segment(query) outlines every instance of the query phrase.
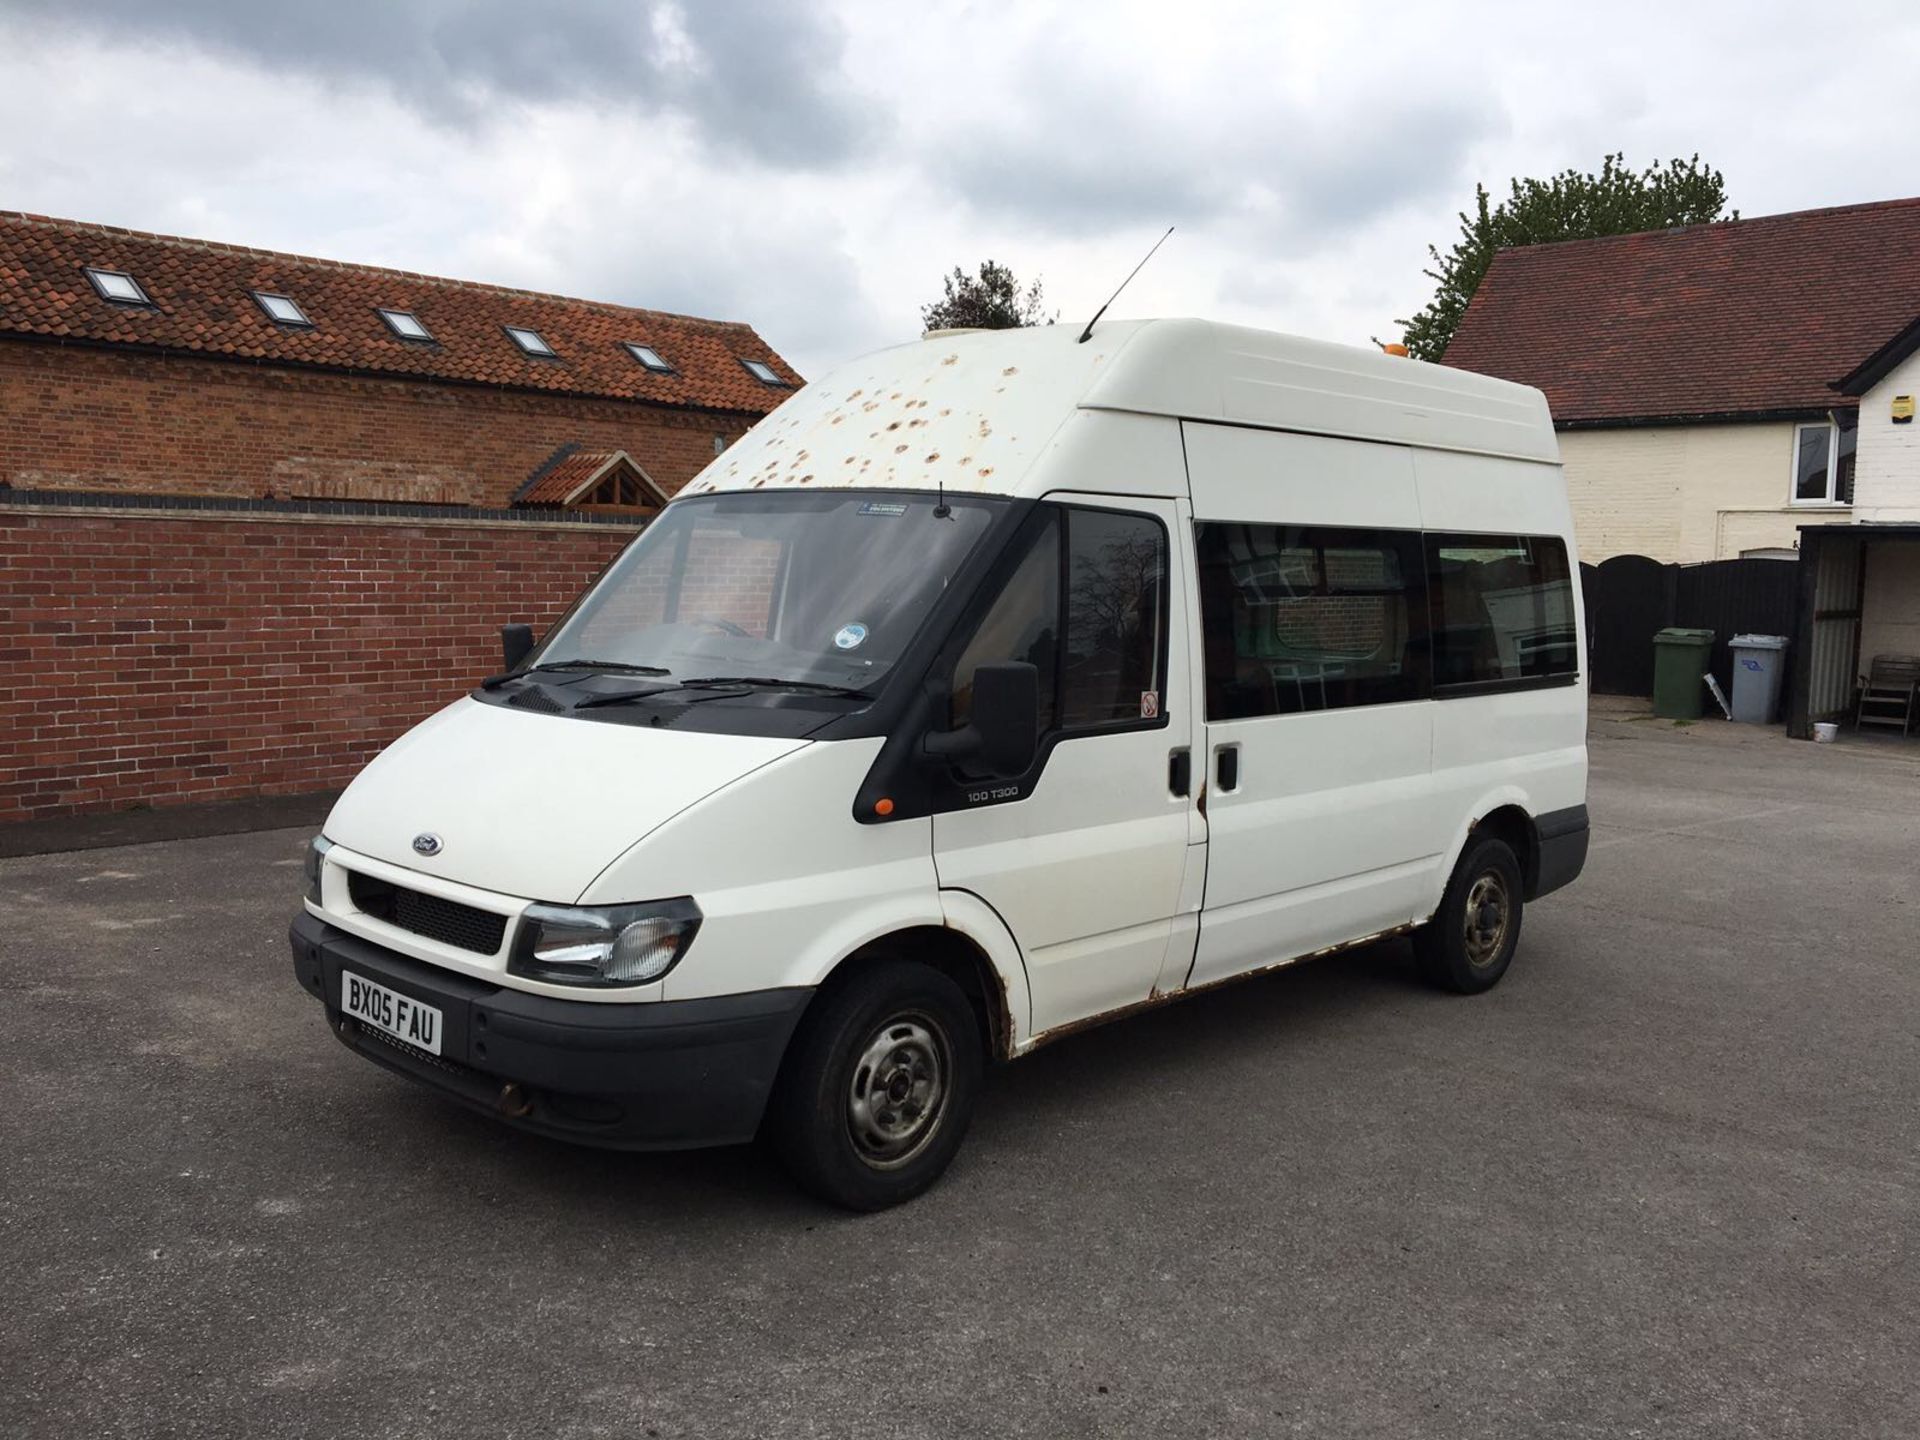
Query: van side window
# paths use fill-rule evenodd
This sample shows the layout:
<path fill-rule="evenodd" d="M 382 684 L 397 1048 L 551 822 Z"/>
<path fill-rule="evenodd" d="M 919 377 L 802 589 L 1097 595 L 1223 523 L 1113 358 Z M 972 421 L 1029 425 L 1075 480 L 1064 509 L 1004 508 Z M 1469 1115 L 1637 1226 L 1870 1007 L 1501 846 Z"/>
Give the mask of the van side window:
<path fill-rule="evenodd" d="M 1450 687 L 1574 675 L 1578 672 L 1579 656 L 1569 564 L 1564 542 L 1552 537 L 1434 534 L 1427 535 L 1428 580 L 1434 627 L 1434 683 L 1441 695 Z"/>
<path fill-rule="evenodd" d="M 1420 597 L 1422 563 L 1418 533 L 1199 521 L 1195 526 L 1209 720 L 1225 720 L 1423 699 L 1427 692 L 1426 615 Z"/>
<path fill-rule="evenodd" d="M 1165 714 L 1162 671 L 1165 653 L 1168 569 L 1166 532 L 1156 520 L 1142 515 L 1074 507 L 1065 511 L 1067 575 L 1065 653 L 1061 676 L 1063 725 L 1072 728 L 1157 719 Z"/>
<path fill-rule="evenodd" d="M 957 662 L 950 683 L 950 724 L 957 729 L 970 719 L 973 673 L 980 664 L 1015 661 L 1035 664 L 1040 674 L 1040 733 L 1053 729 L 1058 721 L 1055 688 L 1059 627 L 1060 573 L 1060 526 L 1057 517 L 1050 517 L 1006 583 Z"/>

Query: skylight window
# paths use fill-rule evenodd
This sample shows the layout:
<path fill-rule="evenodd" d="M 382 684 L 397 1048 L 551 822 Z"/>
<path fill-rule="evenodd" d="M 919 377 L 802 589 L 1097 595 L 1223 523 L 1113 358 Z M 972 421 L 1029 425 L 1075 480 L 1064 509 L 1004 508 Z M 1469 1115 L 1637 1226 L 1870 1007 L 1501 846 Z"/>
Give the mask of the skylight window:
<path fill-rule="evenodd" d="M 524 352 L 530 355 L 542 357 L 552 357 L 556 354 L 551 347 L 537 331 L 527 328 L 508 325 L 504 327 L 507 333 Z"/>
<path fill-rule="evenodd" d="M 274 293 L 254 291 L 253 297 L 269 317 L 279 324 L 296 327 L 310 327 L 313 323 L 292 297 Z"/>
<path fill-rule="evenodd" d="M 784 387 L 787 383 L 768 365 L 763 361 L 743 359 L 739 362 L 758 381 L 771 386 Z"/>
<path fill-rule="evenodd" d="M 650 346 L 627 341 L 625 347 L 639 363 L 652 372 L 666 374 L 674 373 L 673 367 L 661 357 L 659 353 Z"/>
<path fill-rule="evenodd" d="M 401 338 L 418 341 L 432 341 L 434 337 L 421 320 L 411 312 L 383 308 L 379 308 L 378 313 L 393 332 Z"/>
<path fill-rule="evenodd" d="M 116 303 L 145 306 L 153 303 L 135 279 L 125 272 L 86 267 L 85 272 L 97 292 L 103 298 Z"/>

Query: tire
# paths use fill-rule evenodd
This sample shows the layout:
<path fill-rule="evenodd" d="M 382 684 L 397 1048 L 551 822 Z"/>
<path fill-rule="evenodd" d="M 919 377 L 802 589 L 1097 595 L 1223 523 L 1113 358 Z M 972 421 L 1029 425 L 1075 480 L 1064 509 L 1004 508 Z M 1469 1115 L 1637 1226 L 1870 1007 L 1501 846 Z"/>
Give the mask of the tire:
<path fill-rule="evenodd" d="M 1450 879 L 1440 905 L 1431 921 L 1414 935 L 1414 948 L 1420 974 L 1431 985 L 1462 994 L 1478 994 L 1498 983 L 1511 963 L 1519 938 L 1523 913 L 1522 871 L 1513 850 L 1501 839 L 1487 837 L 1470 841 Z"/>
<path fill-rule="evenodd" d="M 949 1166 L 965 1136 L 980 1089 L 983 1055 L 978 1020 L 965 994 L 950 978 L 924 964 L 888 959 L 855 970 L 844 982 L 823 992 L 810 1007 L 790 1047 L 768 1112 L 767 1140 L 798 1185 L 821 1200 L 858 1211 L 874 1211 L 902 1203 L 929 1188 Z"/>

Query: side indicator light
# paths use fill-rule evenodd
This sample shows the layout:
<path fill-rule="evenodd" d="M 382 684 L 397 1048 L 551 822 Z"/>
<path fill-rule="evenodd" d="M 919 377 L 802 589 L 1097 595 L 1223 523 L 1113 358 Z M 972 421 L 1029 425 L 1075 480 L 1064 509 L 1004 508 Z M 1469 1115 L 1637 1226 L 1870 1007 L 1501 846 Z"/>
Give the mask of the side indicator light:
<path fill-rule="evenodd" d="M 879 816 L 884 817 L 891 815 L 894 809 L 894 802 L 889 798 L 884 797 L 877 800 L 874 805 L 874 813 Z"/>

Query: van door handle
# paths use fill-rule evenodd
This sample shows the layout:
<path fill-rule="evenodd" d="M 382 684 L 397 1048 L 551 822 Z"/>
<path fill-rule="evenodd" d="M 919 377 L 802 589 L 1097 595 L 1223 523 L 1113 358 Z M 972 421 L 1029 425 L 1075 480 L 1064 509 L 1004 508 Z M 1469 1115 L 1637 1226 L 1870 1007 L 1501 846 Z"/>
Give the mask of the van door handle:
<path fill-rule="evenodd" d="M 1218 787 L 1224 792 L 1235 791 L 1239 785 L 1239 745 L 1222 746 L 1216 753 L 1216 775 Z"/>
<path fill-rule="evenodd" d="M 1170 750 L 1168 780 L 1169 791 L 1172 795 L 1184 797 L 1191 794 L 1191 753 L 1187 747 L 1180 747 Z"/>

